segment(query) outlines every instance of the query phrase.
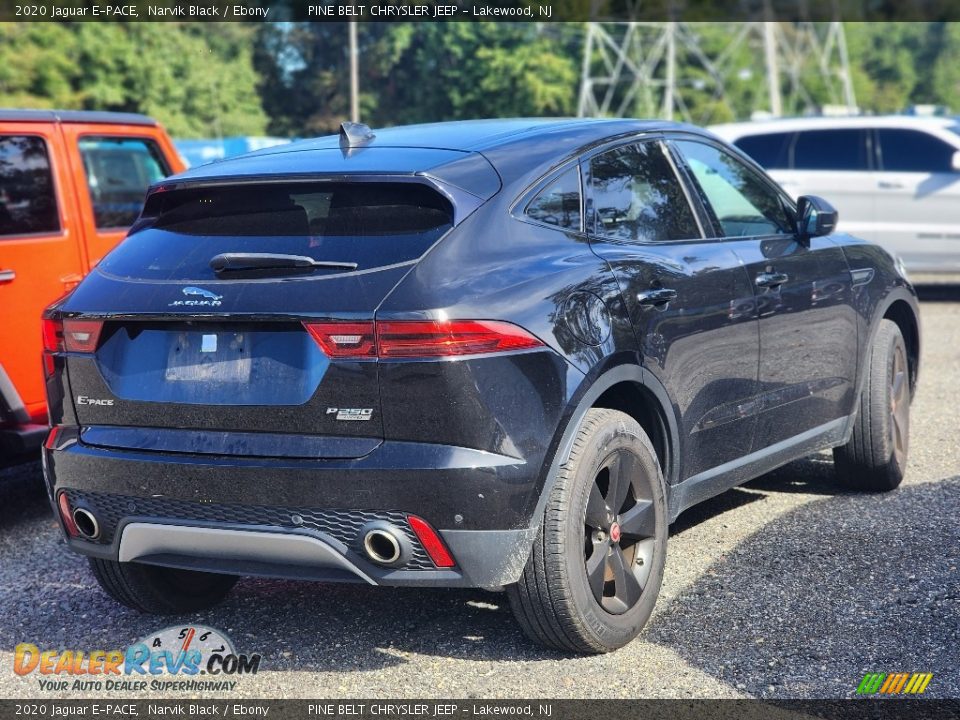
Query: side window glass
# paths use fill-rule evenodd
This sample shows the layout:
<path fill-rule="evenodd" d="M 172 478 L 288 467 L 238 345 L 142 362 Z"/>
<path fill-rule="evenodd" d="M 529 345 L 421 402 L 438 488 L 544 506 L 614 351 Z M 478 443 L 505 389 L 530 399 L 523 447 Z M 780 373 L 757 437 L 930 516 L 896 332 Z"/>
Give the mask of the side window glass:
<path fill-rule="evenodd" d="M 793 168 L 800 169 L 847 171 L 869 170 L 866 141 L 866 131 L 859 129 L 840 129 L 838 130 L 819 130 L 803 131 L 798 134 L 793 153 Z"/>
<path fill-rule="evenodd" d="M 592 158 L 590 162 L 590 176 L 592 221 L 594 232 L 598 235 L 623 242 L 653 242 L 701 238 L 700 233 L 692 211 L 678 179 L 659 142 L 647 142 L 615 149 Z"/>
<path fill-rule="evenodd" d="M 158 147 L 152 141 L 134 138 L 84 137 L 78 143 L 86 174 L 97 229 L 126 228 L 133 224 L 141 211 L 147 188 L 153 183 L 167 176 L 169 172 Z"/>
<path fill-rule="evenodd" d="M 734 144 L 759 164 L 766 169 L 783 169 L 789 167 L 788 153 L 790 141 L 793 136 L 789 133 L 767 133 L 740 138 Z"/>
<path fill-rule="evenodd" d="M 736 237 L 770 235 L 792 232 L 791 224 L 778 193 L 747 166 L 732 155 L 713 146 L 691 141 L 677 141 L 675 145 L 686 161 L 698 185 L 703 200 L 711 208 L 720 225 L 724 237 Z"/>
<path fill-rule="evenodd" d="M 938 138 L 917 130 L 877 129 L 881 153 L 882 169 L 886 171 L 935 173 L 952 172 L 952 157 L 957 149 Z"/>
<path fill-rule="evenodd" d="M 42 138 L 34 136 L 9 136 L 0 136 L 0 236 L 12 236 L 42 233 L 57 233 L 60 229 L 59 216 L 53 179 L 46 143 Z"/>
<path fill-rule="evenodd" d="M 574 167 L 564 173 L 544 188 L 529 204 L 526 209 L 525 214 L 532 219 L 538 222 L 574 231 L 581 231 L 581 213 L 580 180 L 578 170 Z"/>

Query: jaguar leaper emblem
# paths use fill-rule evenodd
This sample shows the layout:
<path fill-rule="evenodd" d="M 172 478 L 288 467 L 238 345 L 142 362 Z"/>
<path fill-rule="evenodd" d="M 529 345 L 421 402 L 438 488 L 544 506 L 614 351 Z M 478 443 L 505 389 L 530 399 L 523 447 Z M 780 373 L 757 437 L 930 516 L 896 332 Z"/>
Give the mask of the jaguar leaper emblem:
<path fill-rule="evenodd" d="M 222 296 L 216 294 L 210 291 L 200 288 L 191 286 L 189 287 L 183 288 L 182 293 L 187 296 L 198 296 L 213 301 L 221 300 Z"/>
<path fill-rule="evenodd" d="M 189 299 L 183 300 L 177 300 L 169 304 L 170 307 L 185 306 L 195 307 L 200 306 L 216 307 L 221 305 L 222 296 L 205 289 L 193 286 L 189 286 L 182 289 L 182 293 Z"/>

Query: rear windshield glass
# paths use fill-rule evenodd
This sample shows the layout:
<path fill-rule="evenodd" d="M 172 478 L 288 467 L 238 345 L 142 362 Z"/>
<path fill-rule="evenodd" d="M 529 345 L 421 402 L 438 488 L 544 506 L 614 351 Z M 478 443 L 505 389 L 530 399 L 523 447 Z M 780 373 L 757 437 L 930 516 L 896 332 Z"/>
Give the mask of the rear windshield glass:
<path fill-rule="evenodd" d="M 357 183 L 314 183 L 246 185 L 178 190 L 154 195 L 145 214 L 153 218 L 147 226 L 136 230 L 100 263 L 100 270 L 116 276 L 163 280 L 199 280 L 216 278 L 209 261 L 221 253 L 266 253 L 309 256 L 317 261 L 356 263 L 358 271 L 417 259 L 452 226 L 453 209 L 445 198 L 427 186 L 416 183 Z M 343 270 L 317 269 L 311 276 L 318 277 Z"/>

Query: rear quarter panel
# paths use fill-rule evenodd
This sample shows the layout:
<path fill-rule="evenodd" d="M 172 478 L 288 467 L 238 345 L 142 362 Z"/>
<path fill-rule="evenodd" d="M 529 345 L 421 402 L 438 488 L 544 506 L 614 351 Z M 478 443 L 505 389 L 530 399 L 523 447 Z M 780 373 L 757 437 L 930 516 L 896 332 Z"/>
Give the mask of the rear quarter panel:
<path fill-rule="evenodd" d="M 525 464 L 528 492 L 514 501 L 524 503 L 527 518 L 537 502 L 551 446 L 569 418 L 575 398 L 582 393 L 586 374 L 618 350 L 637 350 L 614 276 L 581 235 L 540 226 L 510 216 L 511 198 L 497 197 L 469 218 L 428 253 L 379 308 L 377 318 L 487 319 L 512 321 L 538 337 L 547 347 L 531 352 L 427 362 L 381 362 L 380 377 L 385 438 L 463 446 L 514 457 Z M 593 298 L 597 335 L 589 338 L 580 321 L 584 298 Z"/>

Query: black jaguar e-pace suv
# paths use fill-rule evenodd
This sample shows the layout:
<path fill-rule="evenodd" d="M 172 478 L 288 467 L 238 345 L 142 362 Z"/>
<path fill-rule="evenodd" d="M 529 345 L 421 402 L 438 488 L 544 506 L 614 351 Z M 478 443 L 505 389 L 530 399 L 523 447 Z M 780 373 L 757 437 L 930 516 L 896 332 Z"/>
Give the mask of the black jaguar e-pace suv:
<path fill-rule="evenodd" d="M 506 591 L 521 626 L 538 642 L 571 652 L 608 652 L 633 640 L 652 613 L 664 570 L 669 524 L 687 507 L 803 456 L 833 448 L 838 482 L 869 491 L 891 490 L 901 482 L 907 460 L 910 400 L 917 380 L 920 338 L 916 296 L 899 263 L 878 246 L 833 231 L 838 215 L 826 201 L 811 196 L 792 201 L 754 162 L 703 130 L 671 122 L 614 120 L 474 120 L 381 130 L 345 123 L 339 135 L 270 149 L 197 168 L 154 185 L 131 233 L 72 293 L 45 313 L 45 363 L 52 427 L 42 455 L 52 504 L 70 548 L 89 557 L 95 579 L 117 601 L 146 612 L 183 613 L 213 605 L 244 575 L 390 585 L 476 587 Z"/>

